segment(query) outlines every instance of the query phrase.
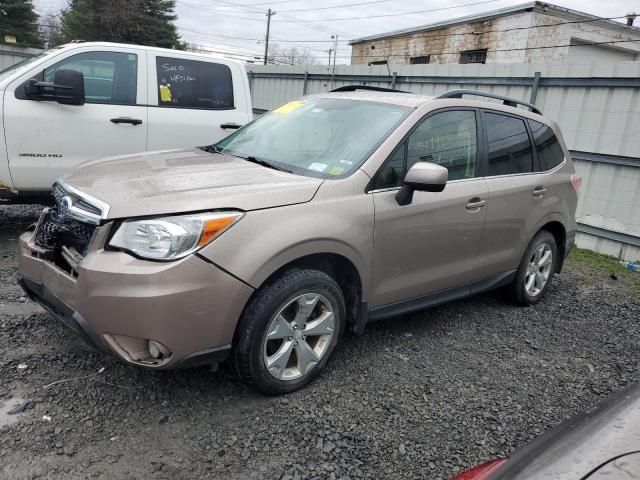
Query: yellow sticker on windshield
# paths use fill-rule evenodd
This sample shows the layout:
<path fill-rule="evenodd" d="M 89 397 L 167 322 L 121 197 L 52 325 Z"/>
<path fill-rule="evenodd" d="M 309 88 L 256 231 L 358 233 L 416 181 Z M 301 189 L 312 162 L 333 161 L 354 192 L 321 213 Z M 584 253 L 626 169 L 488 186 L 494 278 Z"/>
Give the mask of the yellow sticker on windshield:
<path fill-rule="evenodd" d="M 281 106 L 274 110 L 272 112 L 285 115 L 303 106 L 304 102 L 295 100 L 297 101 L 292 101 Z"/>
<path fill-rule="evenodd" d="M 333 167 L 327 172 L 331 175 L 339 175 L 343 173 L 344 171 L 344 169 L 340 167 Z"/>

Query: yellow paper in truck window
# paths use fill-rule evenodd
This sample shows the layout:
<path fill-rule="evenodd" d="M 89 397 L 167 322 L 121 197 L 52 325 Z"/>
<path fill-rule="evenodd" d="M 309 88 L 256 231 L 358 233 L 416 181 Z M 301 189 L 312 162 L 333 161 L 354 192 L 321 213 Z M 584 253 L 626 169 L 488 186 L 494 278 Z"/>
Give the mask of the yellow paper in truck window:
<path fill-rule="evenodd" d="M 340 167 L 333 167 L 327 172 L 331 175 L 339 175 L 343 173 L 344 171 L 344 169 Z"/>
<path fill-rule="evenodd" d="M 274 110 L 273 112 L 276 113 L 284 115 L 288 114 L 304 105 L 304 102 L 295 100 L 297 101 L 292 101 L 281 106 Z"/>
<path fill-rule="evenodd" d="M 172 101 L 172 97 L 170 87 L 170 85 L 161 85 L 159 86 L 160 92 L 160 98 L 162 102 L 170 102 Z"/>

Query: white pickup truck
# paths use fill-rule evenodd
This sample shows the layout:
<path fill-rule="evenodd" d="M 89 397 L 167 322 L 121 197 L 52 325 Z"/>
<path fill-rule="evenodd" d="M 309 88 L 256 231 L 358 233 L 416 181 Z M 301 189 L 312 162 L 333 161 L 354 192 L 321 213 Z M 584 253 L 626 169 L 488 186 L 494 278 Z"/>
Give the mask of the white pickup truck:
<path fill-rule="evenodd" d="M 26 202 L 40 198 L 49 191 L 55 179 L 82 163 L 97 158 L 143 151 L 190 147 L 211 144 L 253 118 L 248 79 L 243 64 L 236 61 L 188 52 L 123 44 L 88 42 L 69 44 L 49 50 L 0 72 L 0 200 Z"/>

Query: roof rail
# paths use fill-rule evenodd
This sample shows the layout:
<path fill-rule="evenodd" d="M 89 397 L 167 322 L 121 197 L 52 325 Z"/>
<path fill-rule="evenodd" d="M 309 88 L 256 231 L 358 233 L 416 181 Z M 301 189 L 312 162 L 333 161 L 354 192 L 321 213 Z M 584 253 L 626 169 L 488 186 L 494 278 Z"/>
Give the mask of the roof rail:
<path fill-rule="evenodd" d="M 410 92 L 393 89 L 381 87 L 362 85 L 348 85 L 346 86 L 339 87 L 330 91 L 331 92 L 352 92 L 358 90 L 365 90 L 383 92 L 406 93 L 412 93 Z"/>
<path fill-rule="evenodd" d="M 446 92 L 436 97 L 436 99 L 457 98 L 462 98 L 463 95 L 471 95 L 496 99 L 503 100 L 503 104 L 509 106 L 517 108 L 517 105 L 522 105 L 528 107 L 531 112 L 541 115 L 543 114 L 535 105 L 522 101 L 501 95 L 468 89 L 455 89 Z"/>

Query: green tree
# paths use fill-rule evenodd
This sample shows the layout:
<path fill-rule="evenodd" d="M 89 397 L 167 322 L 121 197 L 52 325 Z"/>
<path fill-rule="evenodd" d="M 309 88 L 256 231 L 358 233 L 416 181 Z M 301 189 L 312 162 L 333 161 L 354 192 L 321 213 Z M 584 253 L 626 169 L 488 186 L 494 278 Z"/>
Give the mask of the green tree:
<path fill-rule="evenodd" d="M 76 40 L 120 42 L 162 47 L 184 49 L 184 44 L 180 41 L 174 22 L 177 17 L 174 13 L 175 0 L 69 0 L 67 7 L 62 13 L 62 35 L 66 41 Z"/>
<path fill-rule="evenodd" d="M 38 18 L 31 0 L 0 0 L 0 43 L 5 43 L 5 37 L 9 36 L 16 37 L 16 46 L 40 48 L 43 48 L 43 42 L 39 33 L 38 22 Z"/>

